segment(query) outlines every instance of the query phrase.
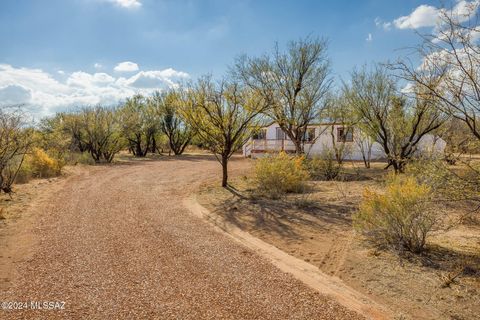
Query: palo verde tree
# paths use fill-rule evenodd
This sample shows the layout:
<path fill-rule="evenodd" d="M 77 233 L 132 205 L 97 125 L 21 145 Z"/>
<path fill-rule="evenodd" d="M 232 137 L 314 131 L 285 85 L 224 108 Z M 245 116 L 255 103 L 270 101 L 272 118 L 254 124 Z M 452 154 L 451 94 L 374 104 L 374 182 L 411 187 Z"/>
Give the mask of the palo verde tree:
<path fill-rule="evenodd" d="M 330 75 L 330 64 L 326 55 L 327 47 L 327 41 L 307 38 L 303 40 L 289 42 L 285 51 L 281 51 L 277 43 L 272 54 L 256 58 L 251 58 L 244 56 L 238 58 L 232 71 L 234 75 L 250 88 L 254 90 L 268 103 L 269 107 L 265 113 L 276 122 L 294 144 L 296 149 L 296 153 L 303 153 L 303 146 L 305 133 L 309 124 L 320 119 L 322 111 L 325 106 L 325 100 L 332 82 Z"/>
<path fill-rule="evenodd" d="M 204 77 L 183 92 L 185 104 L 181 108 L 183 117 L 195 130 L 199 139 L 216 157 L 222 166 L 222 187 L 228 187 L 228 162 L 233 153 L 240 149 L 259 125 L 259 115 L 264 112 L 267 105 L 264 99 L 251 89 L 246 88 L 235 82 L 223 81 L 215 84 L 210 78 Z"/>
<path fill-rule="evenodd" d="M 388 161 L 388 167 L 393 166 L 396 173 L 403 172 L 406 164 L 416 154 L 421 138 L 437 129 L 446 121 L 446 117 L 437 108 L 438 101 L 430 95 L 418 90 L 414 90 L 412 98 L 402 96 L 397 93 L 395 81 L 385 68 L 377 65 L 370 72 L 364 68 L 359 71 L 352 71 L 350 84 L 344 84 L 343 91 L 348 102 L 356 112 L 359 120 L 368 134 L 378 143 L 382 146 Z"/>
<path fill-rule="evenodd" d="M 142 95 L 136 95 L 128 99 L 118 111 L 120 119 L 122 134 L 128 142 L 129 150 L 137 157 L 145 157 L 150 150 L 156 150 L 152 146 L 155 142 L 155 135 L 158 130 L 158 117 L 155 111 Z"/>
<path fill-rule="evenodd" d="M 172 89 L 168 91 L 160 93 L 161 92 L 155 92 L 153 96 L 148 101 L 157 114 L 159 121 L 159 127 L 161 132 L 167 137 L 169 148 L 176 156 L 182 154 L 190 142 L 194 135 L 194 131 L 190 125 L 181 117 L 179 110 L 184 102 L 181 95 Z"/>

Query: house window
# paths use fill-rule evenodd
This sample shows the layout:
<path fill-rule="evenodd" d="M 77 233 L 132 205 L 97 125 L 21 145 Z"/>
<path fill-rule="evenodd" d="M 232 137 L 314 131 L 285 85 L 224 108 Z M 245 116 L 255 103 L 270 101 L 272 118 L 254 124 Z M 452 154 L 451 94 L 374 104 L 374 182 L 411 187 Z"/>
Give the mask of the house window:
<path fill-rule="evenodd" d="M 262 140 L 266 139 L 266 129 L 260 129 L 260 130 L 253 134 L 252 138 L 255 140 Z"/>
<path fill-rule="evenodd" d="M 276 139 L 279 140 L 284 140 L 286 137 L 285 132 L 279 127 L 277 127 L 276 130 Z"/>
<path fill-rule="evenodd" d="M 337 142 L 353 142 L 353 128 L 345 128 L 341 127 L 343 128 L 337 128 Z"/>
<path fill-rule="evenodd" d="M 304 134 L 304 141 L 308 143 L 312 143 L 315 139 L 315 128 L 307 128 Z"/>

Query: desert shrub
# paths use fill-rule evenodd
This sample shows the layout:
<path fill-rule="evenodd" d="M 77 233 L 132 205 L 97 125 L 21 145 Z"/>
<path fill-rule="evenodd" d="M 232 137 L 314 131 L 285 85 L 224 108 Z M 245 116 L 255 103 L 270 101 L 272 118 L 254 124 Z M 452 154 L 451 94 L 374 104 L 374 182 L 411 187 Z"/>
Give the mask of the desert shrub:
<path fill-rule="evenodd" d="M 54 158 L 48 155 L 43 149 L 38 148 L 34 148 L 30 153 L 26 155 L 24 160 L 17 175 L 16 180 L 17 183 L 24 183 L 33 178 L 48 178 L 58 176 L 61 174 L 61 171 L 64 164 L 63 161 Z"/>
<path fill-rule="evenodd" d="M 425 247 L 427 236 L 436 226 L 439 221 L 439 214 L 435 212 L 430 201 L 432 195 L 431 188 L 424 184 L 418 183 L 413 177 L 407 176 L 398 176 L 389 178 L 385 193 L 378 193 L 367 188 L 364 192 L 363 198 L 358 211 L 354 214 L 353 219 L 355 229 L 359 231 L 375 244 L 397 250 L 406 250 L 415 253 L 421 252 Z"/>
<path fill-rule="evenodd" d="M 33 169 L 34 176 L 37 178 L 45 178 L 57 176 L 61 174 L 61 170 L 64 165 L 62 161 L 49 156 L 45 151 L 39 148 L 33 148 L 32 152 L 26 156 L 26 162 L 30 164 Z"/>
<path fill-rule="evenodd" d="M 274 199 L 279 197 L 284 194 L 292 192 L 297 193 L 302 193 L 305 189 L 305 181 L 309 178 L 309 174 L 305 167 L 303 157 L 292 157 L 283 152 L 276 155 L 266 157 L 258 160 L 255 169 L 255 174 L 257 186 L 257 191 L 261 194 Z"/>
<path fill-rule="evenodd" d="M 306 160 L 306 166 L 308 170 L 311 177 L 316 180 L 326 180 L 328 181 L 337 179 L 341 172 L 342 166 L 337 160 L 333 151 L 327 149 L 319 156 Z"/>
<path fill-rule="evenodd" d="M 32 130 L 28 126 L 24 115 L 20 109 L 6 107 L 4 108 L 0 108 L 0 191 L 7 193 L 11 193 L 13 184 L 24 159 L 25 154 L 27 153 L 32 143 Z"/>
<path fill-rule="evenodd" d="M 415 178 L 419 183 L 428 185 L 431 189 L 436 199 L 440 200 L 451 201 L 467 200 L 480 201 L 480 167 L 475 163 L 464 163 L 461 167 L 453 169 L 448 166 L 448 164 L 440 160 L 426 160 L 420 159 L 409 164 L 406 169 L 406 174 Z"/>

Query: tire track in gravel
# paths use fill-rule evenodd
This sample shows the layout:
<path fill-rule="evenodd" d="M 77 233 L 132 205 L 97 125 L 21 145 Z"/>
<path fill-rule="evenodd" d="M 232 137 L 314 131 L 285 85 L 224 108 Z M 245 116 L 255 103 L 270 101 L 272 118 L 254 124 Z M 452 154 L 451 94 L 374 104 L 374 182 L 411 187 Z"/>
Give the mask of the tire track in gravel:
<path fill-rule="evenodd" d="M 9 289 L 0 295 L 2 301 L 65 301 L 65 310 L 1 310 L 1 319 L 144 319 L 356 319 L 361 317 L 327 297 L 319 294 L 228 237 L 217 232 L 205 221 L 188 213 L 182 201 L 207 180 L 218 179 L 220 168 L 212 156 L 184 156 L 154 161 L 133 161 L 126 164 L 91 168 L 86 172 L 66 178 L 60 190 L 38 205 L 29 230 L 35 239 L 32 243 L 32 253 L 27 260 L 20 259 L 15 265 L 16 272 Z M 232 170 L 241 172 L 245 166 L 245 160 L 231 161 Z"/>

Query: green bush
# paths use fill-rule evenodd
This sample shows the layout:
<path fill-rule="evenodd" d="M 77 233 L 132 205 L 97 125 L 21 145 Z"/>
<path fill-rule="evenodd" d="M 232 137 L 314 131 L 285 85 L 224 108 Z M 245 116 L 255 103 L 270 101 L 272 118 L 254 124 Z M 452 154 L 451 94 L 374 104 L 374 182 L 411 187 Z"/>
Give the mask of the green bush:
<path fill-rule="evenodd" d="M 305 181 L 309 179 L 309 174 L 305 167 L 303 157 L 292 157 L 283 152 L 273 156 L 269 156 L 258 160 L 255 169 L 255 174 L 258 193 L 274 199 L 278 198 L 283 195 L 291 192 L 296 193 L 300 193 L 304 191 L 306 186 Z"/>
<path fill-rule="evenodd" d="M 354 227 L 374 243 L 380 246 L 390 248 L 396 250 L 406 250 L 415 253 L 423 252 L 428 234 L 435 228 L 439 220 L 439 214 L 434 212 L 432 204 L 430 201 L 432 195 L 431 188 L 424 184 L 420 184 L 413 177 L 405 176 L 397 176 L 387 180 L 387 187 L 384 193 L 378 193 L 367 188 L 364 193 L 363 198 L 358 211 L 354 214 L 353 219 Z"/>
<path fill-rule="evenodd" d="M 306 165 L 310 175 L 313 179 L 318 180 L 326 180 L 328 181 L 337 179 L 341 173 L 342 165 L 338 163 L 333 152 L 330 150 L 326 150 L 318 157 L 311 158 L 306 160 Z"/>

